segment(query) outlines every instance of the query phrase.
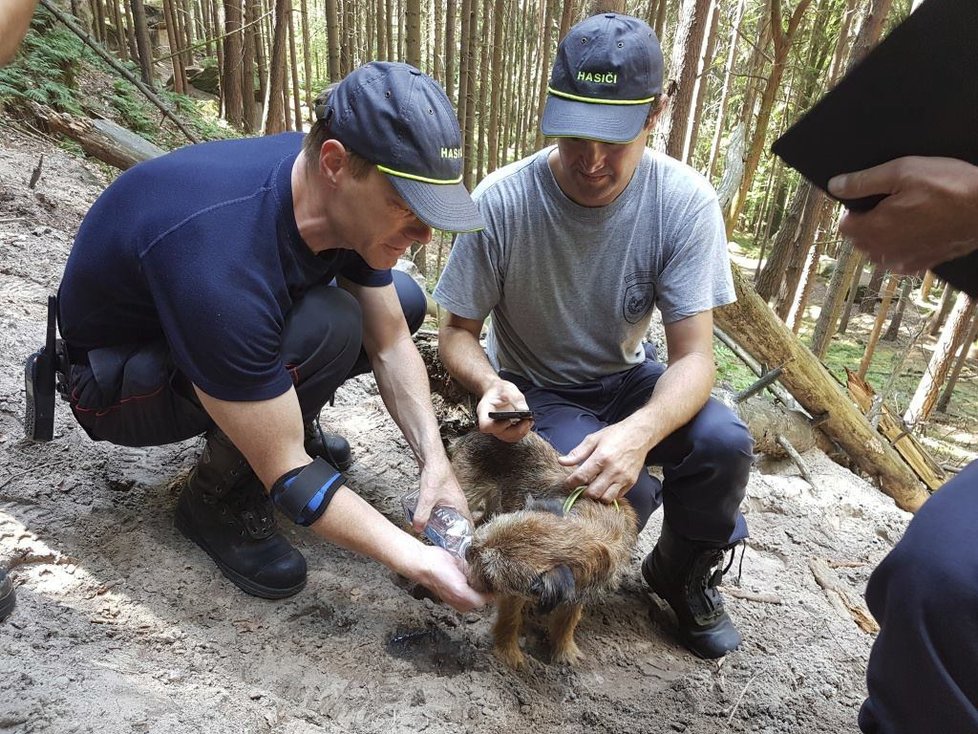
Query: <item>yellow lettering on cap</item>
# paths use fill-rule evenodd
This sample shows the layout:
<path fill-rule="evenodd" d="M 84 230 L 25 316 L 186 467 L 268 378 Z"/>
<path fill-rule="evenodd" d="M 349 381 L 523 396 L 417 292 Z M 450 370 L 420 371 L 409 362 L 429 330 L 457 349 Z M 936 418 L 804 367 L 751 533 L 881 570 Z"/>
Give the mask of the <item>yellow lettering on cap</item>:
<path fill-rule="evenodd" d="M 577 77 L 577 81 L 581 81 L 602 84 L 617 84 L 617 74 L 613 72 L 591 72 L 579 71 Z"/>

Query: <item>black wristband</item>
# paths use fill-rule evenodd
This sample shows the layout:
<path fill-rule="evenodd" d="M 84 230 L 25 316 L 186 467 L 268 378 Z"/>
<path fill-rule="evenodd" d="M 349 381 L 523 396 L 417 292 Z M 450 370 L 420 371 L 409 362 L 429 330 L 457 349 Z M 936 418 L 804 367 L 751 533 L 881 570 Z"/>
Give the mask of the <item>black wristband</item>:
<path fill-rule="evenodd" d="M 305 466 L 291 470 L 278 479 L 272 486 L 270 494 L 274 504 L 287 516 L 299 525 L 310 526 L 323 515 L 336 490 L 345 482 L 345 478 L 339 470 L 320 458 L 316 458 L 313 462 Z"/>

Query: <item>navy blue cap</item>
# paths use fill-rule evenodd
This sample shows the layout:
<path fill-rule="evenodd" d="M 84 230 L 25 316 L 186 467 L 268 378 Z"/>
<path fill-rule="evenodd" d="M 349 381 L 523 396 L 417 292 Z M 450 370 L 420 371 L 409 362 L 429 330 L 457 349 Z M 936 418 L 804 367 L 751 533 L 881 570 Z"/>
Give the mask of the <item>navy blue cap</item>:
<path fill-rule="evenodd" d="M 332 136 L 358 155 L 376 165 L 419 219 L 433 228 L 454 232 L 475 231 L 484 228 L 484 222 L 474 202 L 462 183 L 462 139 L 456 115 L 442 88 L 431 78 L 412 66 L 403 63 L 370 62 L 350 73 L 333 89 L 325 103 L 323 119 Z"/>
<path fill-rule="evenodd" d="M 555 137 L 577 137 L 613 143 L 625 143 L 635 139 L 640 133 L 656 96 L 662 92 L 663 58 L 659 42 L 654 32 L 644 21 L 631 16 L 607 13 L 588 18 L 574 26 L 560 43 L 551 76 L 541 128 L 545 135 Z"/>

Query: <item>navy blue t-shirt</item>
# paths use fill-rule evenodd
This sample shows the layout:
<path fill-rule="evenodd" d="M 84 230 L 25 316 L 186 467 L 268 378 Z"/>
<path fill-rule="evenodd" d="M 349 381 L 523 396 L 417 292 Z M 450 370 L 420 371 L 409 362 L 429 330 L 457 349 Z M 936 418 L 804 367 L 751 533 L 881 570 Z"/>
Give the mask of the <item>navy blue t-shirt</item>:
<path fill-rule="evenodd" d="M 315 256 L 301 238 L 293 214 L 291 170 L 302 143 L 302 134 L 288 133 L 276 136 L 193 145 L 140 164 L 121 175 L 95 202 L 78 231 L 60 290 L 61 334 L 73 348 L 92 349 L 166 338 L 177 367 L 207 394 L 222 400 L 265 400 L 282 394 L 293 384 L 280 357 L 281 332 L 290 306 L 307 288 L 340 275 L 363 286 L 382 286 L 393 281 L 389 270 L 373 270 L 352 250 L 329 250 Z"/>

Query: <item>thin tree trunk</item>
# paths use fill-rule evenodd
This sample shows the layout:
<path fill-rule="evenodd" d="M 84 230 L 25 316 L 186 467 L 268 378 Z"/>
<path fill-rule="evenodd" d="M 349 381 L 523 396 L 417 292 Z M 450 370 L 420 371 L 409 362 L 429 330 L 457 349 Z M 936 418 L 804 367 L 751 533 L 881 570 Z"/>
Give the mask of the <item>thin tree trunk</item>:
<path fill-rule="evenodd" d="M 978 300 L 973 299 L 964 293 L 959 293 L 947 323 L 936 345 L 931 359 L 904 415 L 904 420 L 908 427 L 913 428 L 919 423 L 928 419 L 938 398 L 938 393 L 952 366 L 956 352 L 960 348 L 969 332 L 971 322 L 974 317 Z"/>
<path fill-rule="evenodd" d="M 842 334 L 846 334 L 854 305 L 859 293 L 863 273 L 867 259 L 865 255 L 860 252 L 854 274 L 852 278 L 850 287 L 846 295 L 844 310 L 839 322 L 837 333 Z M 871 292 L 867 294 L 866 298 L 875 302 L 876 294 Z"/>
<path fill-rule="evenodd" d="M 710 0 L 683 0 L 677 30 L 673 42 L 670 72 L 679 84 L 659 127 L 659 133 L 664 141 L 665 152 L 674 158 L 685 161 L 687 125 L 693 104 L 697 69 L 703 43 L 710 6 Z"/>
<path fill-rule="evenodd" d="M 703 52 L 699 62 L 696 78 L 696 87 L 694 93 L 693 111 L 683 153 L 684 160 L 694 162 L 697 144 L 705 100 L 707 96 L 718 36 L 718 28 L 720 16 L 720 6 L 718 0 L 711 0 L 712 10 L 708 15 Z"/>
<path fill-rule="evenodd" d="M 707 177 L 712 181 L 715 175 L 715 170 L 719 155 L 720 142 L 724 129 L 728 104 L 734 76 L 733 71 L 739 37 L 743 20 L 743 16 L 746 0 L 739 0 L 731 28 L 727 59 L 724 70 L 724 82 L 721 94 L 707 169 Z M 665 4 L 665 0 L 660 0 L 661 4 Z"/>
<path fill-rule="evenodd" d="M 342 76 L 340 64 L 339 19 L 337 0 L 325 0 L 325 6 L 328 54 L 328 73 L 330 82 L 338 82 Z"/>
<path fill-rule="evenodd" d="M 455 99 L 456 57 L 456 46 L 457 0 L 447 0 L 446 5 L 445 36 L 445 59 L 444 86 L 449 99 Z"/>
<path fill-rule="evenodd" d="M 179 39 L 172 0 L 163 0 L 163 7 L 167 29 L 167 35 L 173 75 L 173 91 L 179 94 L 186 94 L 185 77 L 185 71 L 179 49 Z"/>
<path fill-rule="evenodd" d="M 971 327 L 966 338 L 961 346 L 956 362 L 945 387 L 937 403 L 936 410 L 943 413 L 946 412 L 955 386 L 965 363 L 968 357 L 971 345 L 978 339 L 978 313 L 976 313 L 973 318 Z"/>
<path fill-rule="evenodd" d="M 144 4 L 143 0 L 129 0 L 133 17 L 134 32 L 138 53 L 138 57 L 142 81 L 151 88 L 155 83 L 153 68 L 153 57 Z"/>
<path fill-rule="evenodd" d="M 294 130 L 302 131 L 303 119 L 301 107 L 301 83 L 298 73 L 298 60 L 293 9 L 291 0 L 289 0 L 287 16 L 288 20 L 287 26 L 289 47 L 289 57 L 292 86 L 293 117 L 295 124 Z"/>
<path fill-rule="evenodd" d="M 243 49 L 242 12 L 240 0 L 224 0 L 225 33 L 224 44 L 224 65 L 221 80 L 225 110 L 225 119 L 236 128 L 241 129 L 244 125 L 244 102 L 245 86 L 243 76 Z"/>
<path fill-rule="evenodd" d="M 500 125 L 504 80 L 502 57 L 504 17 L 506 6 L 505 0 L 495 0 L 492 52 L 491 71 L 491 93 L 490 116 L 488 131 L 488 146 L 489 150 L 488 171 L 491 172 L 500 166 Z M 573 5 L 568 1 L 567 6 Z"/>
<path fill-rule="evenodd" d="M 921 300 L 925 301 L 929 300 L 931 291 L 935 281 L 935 276 L 933 272 L 928 270 L 924 275 L 920 290 L 920 296 Z"/>
<path fill-rule="evenodd" d="M 887 315 L 896 288 L 897 276 L 891 275 L 887 281 L 873 327 L 869 336 L 857 374 L 861 379 L 865 378 L 878 342 L 882 327 Z"/>
<path fill-rule="evenodd" d="M 406 38 L 406 63 L 421 68 L 421 0 L 406 0 L 405 8 Z"/>
<path fill-rule="evenodd" d="M 884 341 L 896 341 L 898 336 L 904 314 L 911 295 L 913 279 L 909 276 L 904 276 L 902 279 L 901 291 L 896 311 L 886 331 L 880 340 Z"/>
<path fill-rule="evenodd" d="M 953 304 L 953 296 L 956 291 L 949 284 L 945 284 L 941 299 L 938 308 L 927 323 L 927 333 L 931 336 L 936 336 L 941 330 Z"/>
<path fill-rule="evenodd" d="M 289 0 L 275 0 L 275 22 L 269 68 L 269 80 L 268 89 L 266 93 L 264 123 L 264 134 L 268 135 L 283 132 L 286 128 L 286 123 L 283 92 L 284 91 L 288 12 Z"/>
<path fill-rule="evenodd" d="M 314 122 L 314 97 L 312 89 L 313 80 L 312 65 L 312 49 L 308 17 L 308 0 L 301 0 L 301 26 L 303 42 L 303 64 L 305 76 L 305 99 L 307 110 L 308 119 L 310 123 Z"/>
<path fill-rule="evenodd" d="M 554 19 L 557 11 L 554 0 L 542 0 L 542 21 L 540 29 L 540 41 L 542 49 L 542 60 L 539 67 L 539 89 L 536 108 L 538 122 L 542 117 L 547 95 L 547 86 L 550 75 L 552 53 L 551 34 L 554 24 Z M 542 130 L 537 123 L 534 139 L 534 150 L 543 147 L 544 138 Z"/>

